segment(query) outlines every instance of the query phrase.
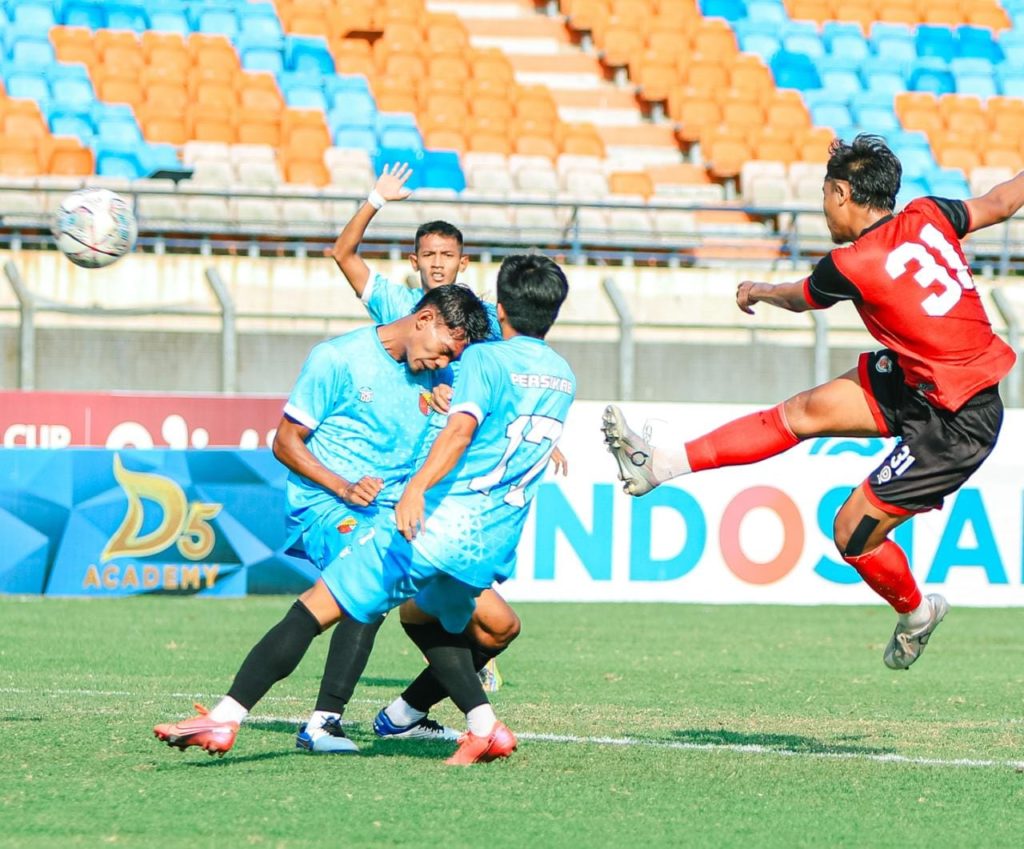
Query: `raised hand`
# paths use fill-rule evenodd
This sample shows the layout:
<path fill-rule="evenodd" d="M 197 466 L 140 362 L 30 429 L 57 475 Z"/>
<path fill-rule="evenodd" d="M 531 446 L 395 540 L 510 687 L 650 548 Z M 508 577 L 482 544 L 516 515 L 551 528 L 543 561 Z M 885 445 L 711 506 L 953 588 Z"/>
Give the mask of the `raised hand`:
<path fill-rule="evenodd" d="M 405 188 L 405 184 L 413 173 L 412 168 L 406 163 L 399 163 L 392 165 L 386 165 L 374 186 L 374 190 L 386 201 L 399 201 L 408 198 L 413 192 L 409 189 Z"/>

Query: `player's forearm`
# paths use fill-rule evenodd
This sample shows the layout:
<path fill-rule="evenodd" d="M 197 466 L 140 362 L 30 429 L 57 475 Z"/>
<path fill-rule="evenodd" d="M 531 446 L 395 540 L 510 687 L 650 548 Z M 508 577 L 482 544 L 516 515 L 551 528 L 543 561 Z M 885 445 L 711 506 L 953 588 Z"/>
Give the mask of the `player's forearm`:
<path fill-rule="evenodd" d="M 803 294 L 803 282 L 778 284 L 755 283 L 750 287 L 749 304 L 763 303 L 793 312 L 801 312 L 811 309 Z"/>
<path fill-rule="evenodd" d="M 1014 216 L 1024 205 L 1024 171 L 1013 178 L 994 187 L 980 198 L 967 201 L 971 216 L 971 231 L 1004 221 Z"/>
<path fill-rule="evenodd" d="M 377 211 L 369 202 L 364 202 L 346 225 L 336 240 L 332 250 L 332 257 L 350 284 L 357 295 L 361 297 L 369 276 L 369 268 L 357 251 L 365 235 L 366 230 Z"/>
<path fill-rule="evenodd" d="M 451 422 L 437 437 L 423 465 L 410 479 L 407 489 L 423 494 L 441 480 L 458 464 L 472 440 L 473 431 L 463 426 L 453 426 Z M 475 419 L 472 424 L 475 430 Z"/>
<path fill-rule="evenodd" d="M 274 456 L 292 472 L 313 482 L 332 494 L 338 495 L 351 483 L 329 470 L 314 457 L 302 439 L 275 439 L 273 446 Z"/>

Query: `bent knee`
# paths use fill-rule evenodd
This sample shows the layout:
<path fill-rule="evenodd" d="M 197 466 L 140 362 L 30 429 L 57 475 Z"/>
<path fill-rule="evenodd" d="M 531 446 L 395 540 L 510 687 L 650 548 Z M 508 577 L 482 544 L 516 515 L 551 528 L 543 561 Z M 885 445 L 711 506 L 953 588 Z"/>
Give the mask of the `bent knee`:
<path fill-rule="evenodd" d="M 475 617 L 471 622 L 469 628 L 470 636 L 474 642 L 486 651 L 498 652 L 504 650 L 521 633 L 521 620 L 509 607 L 507 615 L 498 620 L 492 617 L 485 622 Z"/>

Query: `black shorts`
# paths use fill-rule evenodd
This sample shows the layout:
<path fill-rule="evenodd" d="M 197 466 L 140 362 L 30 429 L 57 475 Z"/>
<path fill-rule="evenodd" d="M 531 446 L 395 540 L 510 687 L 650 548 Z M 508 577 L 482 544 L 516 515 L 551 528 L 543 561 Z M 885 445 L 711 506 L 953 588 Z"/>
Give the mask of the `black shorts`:
<path fill-rule="evenodd" d="M 997 384 L 979 391 L 955 413 L 935 406 L 919 391 L 906 385 L 895 352 L 884 349 L 861 355 L 858 369 L 861 382 L 882 435 L 899 437 L 899 442 L 866 480 L 867 497 L 880 509 L 894 514 L 911 514 L 941 507 L 945 496 L 958 490 L 980 466 L 994 448 L 1003 420 L 1003 407 Z"/>

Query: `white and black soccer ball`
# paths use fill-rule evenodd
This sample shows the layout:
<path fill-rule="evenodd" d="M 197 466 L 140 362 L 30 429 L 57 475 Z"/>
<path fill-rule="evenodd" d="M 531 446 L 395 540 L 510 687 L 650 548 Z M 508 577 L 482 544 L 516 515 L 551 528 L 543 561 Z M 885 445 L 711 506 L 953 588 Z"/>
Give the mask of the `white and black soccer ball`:
<path fill-rule="evenodd" d="M 72 263 L 85 268 L 98 268 L 108 266 L 133 249 L 137 235 L 137 222 L 131 206 L 123 197 L 107 189 L 86 188 L 74 192 L 65 197 L 57 211 L 54 232 L 58 248 Z"/>

